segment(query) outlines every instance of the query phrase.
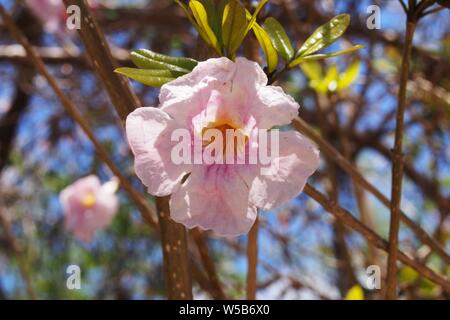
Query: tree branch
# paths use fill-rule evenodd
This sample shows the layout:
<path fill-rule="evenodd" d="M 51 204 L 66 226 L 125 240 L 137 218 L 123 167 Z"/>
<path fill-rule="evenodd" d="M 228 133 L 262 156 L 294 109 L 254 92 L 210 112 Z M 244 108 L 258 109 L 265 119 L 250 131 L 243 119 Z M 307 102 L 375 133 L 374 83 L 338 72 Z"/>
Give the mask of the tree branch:
<path fill-rule="evenodd" d="M 392 156 L 393 165 L 392 170 L 391 205 L 391 210 L 389 234 L 389 252 L 387 269 L 386 292 L 386 299 L 395 299 L 397 295 L 397 267 L 396 267 L 398 243 L 398 235 L 400 224 L 400 210 L 402 190 L 403 168 L 403 162 L 404 156 L 402 150 L 402 146 L 404 126 L 404 115 L 406 108 L 406 91 L 409 74 L 409 68 L 412 48 L 412 44 L 416 23 L 410 19 L 408 14 L 405 43 L 402 60 L 398 98 L 398 105 L 397 110 L 394 148 Z"/>
<path fill-rule="evenodd" d="M 304 134 L 318 144 L 321 151 L 340 166 L 354 181 L 372 194 L 383 204 L 389 209 L 390 204 L 389 199 L 382 194 L 378 189 L 365 179 L 359 171 L 344 157 L 332 146 L 311 128 L 309 126 L 303 119 L 296 117 L 291 125 L 299 131 Z M 438 242 L 434 239 L 424 230 L 412 220 L 403 212 L 401 212 L 401 216 L 402 222 L 406 224 L 417 236 L 424 244 L 426 244 L 434 251 L 448 264 L 450 264 L 450 257 Z"/>
<path fill-rule="evenodd" d="M 96 21 L 83 0 L 64 0 L 66 7 L 70 5 L 76 5 L 80 7 L 83 24 L 82 25 L 79 33 L 94 67 L 95 72 L 105 87 L 111 100 L 115 107 L 121 120 L 125 121 L 128 113 L 141 105 L 129 86 L 127 80 L 123 77 L 119 77 L 114 71 L 115 65 L 108 44 L 104 35 L 99 28 Z M 170 219 L 170 212 L 168 206 L 169 198 L 162 198 L 156 197 L 157 208 L 164 211 L 157 213 L 162 219 L 159 221 L 162 232 L 169 232 L 165 235 L 161 234 L 162 248 L 165 263 L 164 268 L 168 282 L 166 284 L 170 299 L 170 292 L 180 283 L 180 280 L 175 280 L 171 275 L 175 269 L 178 276 L 183 278 L 181 282 L 185 285 L 182 289 L 185 291 L 178 290 L 179 297 L 185 299 L 192 299 L 192 288 L 190 276 L 188 269 L 188 253 L 185 228 L 177 224 Z M 167 251 L 164 248 L 173 246 L 172 240 L 176 241 L 177 249 L 181 252 L 175 253 L 175 250 Z M 185 259 L 180 259 L 180 257 L 185 257 Z"/>
<path fill-rule="evenodd" d="M 388 242 L 379 236 L 379 235 L 356 219 L 350 212 L 340 207 L 335 203 L 327 199 L 325 195 L 324 195 L 309 184 L 304 187 L 304 192 L 319 203 L 329 212 L 338 219 L 345 223 L 349 227 L 362 235 L 370 242 L 378 248 L 387 252 L 389 247 Z M 413 259 L 403 252 L 397 249 L 397 259 L 415 270 L 421 275 L 438 284 L 445 290 L 450 292 L 450 281 L 432 270 L 420 262 Z"/>

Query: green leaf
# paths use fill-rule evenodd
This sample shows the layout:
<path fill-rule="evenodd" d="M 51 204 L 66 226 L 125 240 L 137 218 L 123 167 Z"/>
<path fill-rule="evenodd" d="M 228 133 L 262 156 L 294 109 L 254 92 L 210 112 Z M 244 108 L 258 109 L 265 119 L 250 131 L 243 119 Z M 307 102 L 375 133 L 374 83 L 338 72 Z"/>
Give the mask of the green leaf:
<path fill-rule="evenodd" d="M 126 68 L 116 68 L 115 72 L 128 77 L 141 83 L 148 86 L 155 87 L 159 87 L 166 83 L 171 81 L 176 78 L 170 70 L 152 70 L 148 69 Z"/>
<path fill-rule="evenodd" d="M 333 18 L 328 22 L 316 29 L 313 33 L 305 42 L 297 52 L 296 57 L 306 56 L 318 51 L 327 47 L 337 40 L 346 30 L 350 22 L 350 15 L 346 14 L 341 14 Z"/>
<path fill-rule="evenodd" d="M 264 0 L 260 1 L 249 21 L 245 32 L 246 35 L 253 27 L 259 14 L 266 4 L 267 4 L 269 0 Z M 248 19 L 248 14 L 247 17 Z"/>
<path fill-rule="evenodd" d="M 408 266 L 404 266 L 406 267 L 402 267 L 399 271 L 399 280 L 401 284 L 410 284 L 416 281 L 419 277 L 419 275 L 415 270 Z"/>
<path fill-rule="evenodd" d="M 364 300 L 364 292 L 360 285 L 355 285 L 351 288 L 350 288 L 345 297 L 345 300 Z"/>
<path fill-rule="evenodd" d="M 311 81 L 310 86 L 318 92 L 324 94 L 328 92 L 334 92 L 337 88 L 339 76 L 339 73 L 338 68 L 336 64 L 332 64 L 326 73 L 324 78 L 320 80 L 315 81 Z"/>
<path fill-rule="evenodd" d="M 145 56 L 137 55 L 132 53 L 131 58 L 134 63 L 135 64 L 140 68 L 144 70 L 167 70 L 171 71 L 178 76 L 180 76 L 189 73 L 190 71 L 186 69 L 181 68 L 177 66 L 158 61 L 144 57 Z"/>
<path fill-rule="evenodd" d="M 219 15 L 213 0 L 202 0 L 202 4 L 203 3 L 207 13 L 209 25 L 210 25 L 220 44 L 221 42 L 221 17 L 219 20 Z"/>
<path fill-rule="evenodd" d="M 323 76 L 322 73 L 322 68 L 319 62 L 315 61 L 311 61 L 300 65 L 301 68 L 303 72 L 308 78 L 311 82 L 316 81 L 321 81 Z"/>
<path fill-rule="evenodd" d="M 309 61 L 319 60 L 327 58 L 334 57 L 353 52 L 362 48 L 364 48 L 364 46 L 360 45 L 356 45 L 352 47 L 344 50 L 332 53 L 324 54 L 317 54 L 305 56 L 302 56 L 295 59 L 289 64 L 290 69 L 291 68 L 301 63 Z"/>
<path fill-rule="evenodd" d="M 265 20 L 264 27 L 271 39 L 273 45 L 276 50 L 281 56 L 286 63 L 290 62 L 294 55 L 294 50 L 290 41 L 284 29 L 280 23 L 275 19 L 270 17 Z"/>
<path fill-rule="evenodd" d="M 182 8 L 185 13 L 187 17 L 191 23 L 196 29 L 199 33 L 202 38 L 209 44 L 211 45 L 210 43 L 207 35 L 200 26 L 195 20 L 191 13 L 186 5 L 179 0 L 175 0 L 176 3 Z"/>
<path fill-rule="evenodd" d="M 235 53 L 241 44 L 245 35 L 245 31 L 247 27 L 247 23 L 246 14 L 245 8 L 236 0 L 231 0 L 225 7 L 222 20 L 222 37 L 224 45 L 227 51 L 227 55 L 231 58 L 234 58 Z"/>
<path fill-rule="evenodd" d="M 208 17 L 207 13 L 205 8 L 201 2 L 197 0 L 192 0 L 189 2 L 189 6 L 191 9 L 198 26 L 202 29 L 204 37 L 206 37 L 205 41 L 211 45 L 220 55 L 221 49 L 217 38 L 214 33 L 209 24 Z"/>
<path fill-rule="evenodd" d="M 360 61 L 361 60 L 357 59 L 356 60 L 352 62 L 345 72 L 342 73 L 339 77 L 337 89 L 339 91 L 343 90 L 349 87 L 358 77 L 360 69 Z"/>
<path fill-rule="evenodd" d="M 131 55 L 131 59 L 135 65 L 141 68 L 146 69 L 166 69 L 188 73 L 199 63 L 195 60 L 190 58 L 182 57 L 173 57 L 153 52 L 153 51 L 145 49 L 140 49 L 132 51 Z"/>
<path fill-rule="evenodd" d="M 269 36 L 265 30 L 257 23 L 255 23 L 252 29 L 263 51 L 266 58 L 268 71 L 271 73 L 275 71 L 277 67 L 278 63 L 278 55 L 276 50 L 273 45 Z"/>

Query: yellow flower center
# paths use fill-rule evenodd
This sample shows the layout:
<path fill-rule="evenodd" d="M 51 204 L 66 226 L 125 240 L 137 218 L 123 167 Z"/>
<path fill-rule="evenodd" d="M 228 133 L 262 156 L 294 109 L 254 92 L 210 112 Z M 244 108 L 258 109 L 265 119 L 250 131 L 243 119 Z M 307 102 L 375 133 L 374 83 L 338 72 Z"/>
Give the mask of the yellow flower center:
<path fill-rule="evenodd" d="M 239 126 L 232 125 L 227 122 L 221 122 L 215 122 L 210 124 L 202 129 L 202 135 L 203 147 L 205 147 L 212 143 L 215 139 L 215 136 L 205 136 L 208 129 L 214 129 L 219 130 L 221 135 L 223 148 L 223 154 L 225 155 L 227 150 L 226 146 L 230 143 L 233 142 L 228 140 L 232 137 L 229 135 L 227 135 L 227 130 L 233 130 L 234 146 L 234 155 L 239 154 L 236 152 L 241 152 L 245 149 L 245 145 L 248 140 L 248 137 L 243 130 L 238 127 Z"/>
<path fill-rule="evenodd" d="M 96 198 L 94 193 L 92 192 L 88 192 L 83 198 L 81 202 L 84 207 L 86 208 L 90 208 L 94 206 L 96 202 Z"/>

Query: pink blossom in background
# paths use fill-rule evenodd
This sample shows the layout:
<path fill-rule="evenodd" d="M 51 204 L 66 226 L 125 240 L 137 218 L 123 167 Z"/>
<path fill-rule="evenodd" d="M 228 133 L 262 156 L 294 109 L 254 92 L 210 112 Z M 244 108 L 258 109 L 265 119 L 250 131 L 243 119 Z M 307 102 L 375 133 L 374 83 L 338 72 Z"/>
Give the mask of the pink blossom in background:
<path fill-rule="evenodd" d="M 242 131 L 248 137 L 253 136 L 258 129 L 268 130 L 275 126 L 287 125 L 298 113 L 299 105 L 279 87 L 267 85 L 268 79 L 259 65 L 244 58 L 237 58 L 235 62 L 223 57 L 200 62 L 192 72 L 164 85 L 159 96 L 160 108 L 143 107 L 137 109 L 128 116 L 126 123 L 126 131 L 129 144 L 135 156 L 135 172 L 151 194 L 158 196 L 172 195 L 170 200 L 171 218 L 189 228 L 198 227 L 213 230 L 216 234 L 224 236 L 235 236 L 247 233 L 255 221 L 258 208 L 268 210 L 284 204 L 302 191 L 307 179 L 319 167 L 319 152 L 311 142 L 297 132 L 291 131 L 280 131 L 279 157 L 273 160 L 269 175 L 261 175 L 261 165 L 241 164 L 185 164 L 175 165 L 171 158 L 171 150 L 177 142 L 171 142 L 171 134 L 175 129 L 184 128 L 201 139 L 204 128 L 231 128 Z M 252 144 L 246 149 L 259 147 Z"/>
<path fill-rule="evenodd" d="M 115 193 L 118 187 L 118 182 L 114 179 L 102 185 L 97 176 L 91 175 L 78 180 L 64 189 L 60 194 L 60 199 L 65 216 L 65 225 L 67 230 L 73 231 L 75 237 L 82 241 L 89 242 L 93 237 L 95 232 L 108 226 L 111 222 L 118 209 L 118 200 Z"/>
<path fill-rule="evenodd" d="M 25 2 L 30 9 L 33 13 L 42 23 L 46 32 L 50 33 L 54 33 L 61 34 L 67 30 L 66 25 L 66 12 L 65 7 L 62 0 L 25 0 Z"/>
<path fill-rule="evenodd" d="M 45 32 L 49 33 L 56 34 L 61 37 L 65 36 L 72 31 L 66 27 L 66 21 L 67 17 L 66 8 L 62 0 L 25 0 L 26 5 L 30 8 L 33 13 L 41 22 L 44 28 Z M 100 7 L 101 1 L 97 0 L 91 0 L 87 2 L 91 9 L 95 9 Z M 104 1 L 103 6 L 109 3 L 108 1 Z"/>

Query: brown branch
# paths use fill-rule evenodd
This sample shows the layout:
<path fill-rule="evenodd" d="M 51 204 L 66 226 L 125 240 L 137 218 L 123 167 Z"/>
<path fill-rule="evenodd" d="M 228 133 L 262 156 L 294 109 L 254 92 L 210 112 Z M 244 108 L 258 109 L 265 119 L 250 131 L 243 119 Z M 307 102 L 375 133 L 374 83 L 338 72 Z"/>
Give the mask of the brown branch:
<path fill-rule="evenodd" d="M 257 278 L 257 273 L 258 251 L 258 236 L 259 222 L 257 218 L 248 235 L 247 254 L 247 262 L 248 264 L 247 269 L 247 273 L 246 294 L 247 300 L 256 300 Z"/>
<path fill-rule="evenodd" d="M 323 194 L 307 183 L 304 189 L 305 193 L 319 203 L 329 212 L 338 219 L 345 223 L 349 227 L 359 233 L 375 246 L 387 252 L 388 250 L 388 242 L 379 236 L 379 235 L 356 219 L 351 213 L 337 205 L 335 202 L 331 201 Z M 409 266 L 418 272 L 418 273 L 439 285 L 446 291 L 450 291 L 450 281 L 432 270 L 419 261 L 413 259 L 403 252 L 397 249 L 397 255 L 398 260 Z"/>
<path fill-rule="evenodd" d="M 137 107 L 142 106 L 130 88 L 126 79 L 114 73 L 115 64 L 105 36 L 99 28 L 97 22 L 89 10 L 84 0 L 64 0 L 65 6 L 76 5 L 81 8 L 82 24 L 79 33 L 94 67 L 94 70 L 101 82 L 105 87 L 112 102 L 115 107 L 120 119 L 124 122 L 129 112 L 133 111 Z M 168 206 L 168 199 L 156 197 L 157 208 L 164 211 L 157 214 L 161 217 L 161 213 L 165 214 L 159 222 L 162 232 L 168 232 L 161 235 L 162 249 L 165 263 L 164 268 L 168 282 L 166 284 L 168 293 L 180 284 L 179 280 L 175 280 L 170 276 L 175 268 L 177 275 L 184 278 L 181 283 L 185 285 L 184 292 L 178 292 L 180 298 L 188 299 L 192 299 L 192 288 L 190 276 L 188 269 L 188 253 L 185 228 L 173 222 L 170 218 L 170 214 Z M 180 253 L 175 254 L 173 250 L 169 252 L 163 248 L 173 245 L 172 240 L 174 240 Z M 186 259 L 179 259 L 184 256 Z"/>
<path fill-rule="evenodd" d="M 153 226 L 156 226 L 151 209 L 147 203 L 142 198 L 123 175 L 121 171 L 111 160 L 106 150 L 96 138 L 92 130 L 88 124 L 71 101 L 67 97 L 59 87 L 56 81 L 47 70 L 42 60 L 38 57 L 33 48 L 15 24 L 11 18 L 6 12 L 2 6 L 0 6 L 0 13 L 7 27 L 18 42 L 22 44 L 27 53 L 28 57 L 30 61 L 41 75 L 46 79 L 48 83 L 62 103 L 67 112 L 82 129 L 83 131 L 94 145 L 99 156 L 107 165 L 113 173 L 118 178 L 121 185 L 135 203 L 146 221 Z"/>
<path fill-rule="evenodd" d="M 188 262 L 188 251 L 182 246 L 187 244 L 186 234 L 184 226 L 175 222 L 170 218 L 169 201 L 169 197 L 162 197 L 157 203 L 157 209 L 163 254 L 165 274 L 166 287 L 168 299 L 175 300 L 179 300 L 192 299 L 192 286 Z"/>
<path fill-rule="evenodd" d="M 387 268 L 386 291 L 386 299 L 395 299 L 397 295 L 397 264 L 398 235 L 400 224 L 400 209 L 402 192 L 403 166 L 403 160 L 404 156 L 402 151 L 402 147 L 404 127 L 404 115 L 406 108 L 406 92 L 409 74 L 409 69 L 413 39 L 416 23 L 409 18 L 410 14 L 408 14 L 405 43 L 402 60 L 398 98 L 398 104 L 396 116 L 396 123 L 394 149 L 392 156 L 392 163 L 393 161 L 392 172 L 391 201 L 391 210 L 389 234 L 389 252 Z"/>
<path fill-rule="evenodd" d="M 89 67 L 89 63 L 86 58 L 80 53 L 68 54 L 64 48 L 56 46 L 50 47 L 35 47 L 35 50 L 39 57 L 46 63 L 60 64 L 67 63 L 78 65 L 84 67 Z M 28 64 L 27 55 L 22 46 L 15 44 L 11 44 L 9 45 L 0 45 L 0 61 L 10 62 L 24 64 Z M 112 52 L 114 58 L 120 65 L 131 66 L 129 55 L 129 52 L 120 48 L 115 48 Z"/>
<path fill-rule="evenodd" d="M 359 171 L 344 157 L 332 146 L 311 128 L 309 126 L 303 119 L 296 117 L 292 123 L 293 127 L 307 136 L 315 142 L 319 146 L 321 151 L 340 166 L 354 181 L 372 194 L 383 204 L 389 209 L 390 204 L 389 199 L 382 194 L 378 189 L 365 179 Z M 401 216 L 402 222 L 406 224 L 417 236 L 424 244 L 426 244 L 434 251 L 448 264 L 450 264 L 450 257 L 438 242 L 434 239 L 424 230 L 403 212 L 401 212 Z"/>
<path fill-rule="evenodd" d="M 80 8 L 81 14 L 81 27 L 78 31 L 87 52 L 88 57 L 91 61 L 95 73 L 107 91 L 112 101 L 121 120 L 124 121 L 129 113 L 133 111 L 135 108 L 140 106 L 140 103 L 129 87 L 126 79 L 114 73 L 114 69 L 118 66 L 114 60 L 106 38 L 99 28 L 97 22 L 86 5 L 85 1 L 81 0 L 64 0 L 65 6 L 76 5 Z"/>

